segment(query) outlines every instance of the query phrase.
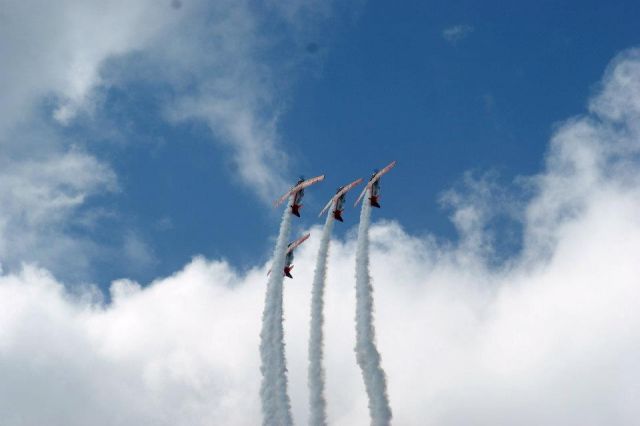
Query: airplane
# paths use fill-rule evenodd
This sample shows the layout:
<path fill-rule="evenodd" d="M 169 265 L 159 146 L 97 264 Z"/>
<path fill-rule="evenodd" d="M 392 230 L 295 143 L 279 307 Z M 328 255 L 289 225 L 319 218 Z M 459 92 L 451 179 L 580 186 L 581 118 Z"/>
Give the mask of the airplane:
<path fill-rule="evenodd" d="M 372 207 L 380 208 L 378 201 L 380 196 L 379 191 L 380 190 L 379 181 L 382 176 L 387 173 L 397 164 L 395 160 L 388 165 L 379 171 L 374 171 L 368 183 L 360 195 L 354 203 L 354 208 L 364 196 L 368 189 L 371 191 L 369 199 Z"/>
<path fill-rule="evenodd" d="M 305 180 L 304 177 L 300 177 L 300 178 L 294 187 L 293 187 L 286 193 L 275 202 L 274 205 L 276 207 L 284 202 L 288 198 L 293 195 L 294 199 L 291 208 L 291 213 L 300 218 L 300 210 L 302 207 L 301 201 L 304 195 L 304 189 L 324 179 L 324 175 L 320 175 L 311 179 Z"/>
<path fill-rule="evenodd" d="M 361 178 L 345 186 L 339 187 L 336 193 L 319 213 L 319 217 L 323 215 L 333 204 L 334 208 L 332 212 L 334 218 L 339 221 L 343 223 L 342 213 L 344 209 L 343 207 L 346 195 L 346 191 L 347 192 L 359 184 L 364 180 Z"/>
<path fill-rule="evenodd" d="M 291 274 L 291 270 L 293 269 L 294 249 L 304 243 L 310 236 L 309 232 L 293 242 L 289 243 L 286 255 L 284 271 L 284 275 L 289 278 L 293 278 Z"/>
<path fill-rule="evenodd" d="M 284 270 L 283 271 L 283 275 L 289 278 L 293 278 L 291 274 L 291 270 L 293 269 L 293 264 L 294 255 L 293 251 L 310 237 L 309 232 L 298 239 L 289 243 L 286 254 Z M 272 272 L 269 270 L 267 274 L 268 275 Z"/>

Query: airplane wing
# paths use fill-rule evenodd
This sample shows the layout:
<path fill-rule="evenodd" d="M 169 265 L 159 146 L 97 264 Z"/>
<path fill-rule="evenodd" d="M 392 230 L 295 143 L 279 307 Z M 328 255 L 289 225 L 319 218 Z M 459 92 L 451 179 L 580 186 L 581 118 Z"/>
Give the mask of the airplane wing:
<path fill-rule="evenodd" d="M 364 196 L 366 192 L 370 187 L 370 186 L 371 185 L 367 184 L 361 193 L 356 200 L 354 204 L 354 207 L 357 206 L 357 205 Z"/>
<path fill-rule="evenodd" d="M 360 178 L 347 185 L 336 195 L 336 198 L 347 192 L 356 186 L 360 184 L 363 180 L 363 178 Z"/>
<path fill-rule="evenodd" d="M 291 252 L 293 250 L 299 246 L 304 242 L 311 236 L 309 235 L 311 234 L 307 233 L 291 244 L 288 248 L 287 253 Z"/>
<path fill-rule="evenodd" d="M 324 180 L 325 175 L 321 175 L 307 180 L 298 185 L 297 190 L 303 189 L 323 180 Z"/>
<path fill-rule="evenodd" d="M 284 202 L 288 197 L 305 188 L 323 180 L 325 176 L 321 175 L 316 177 L 306 180 L 298 185 L 297 185 L 292 188 L 274 203 L 274 207 L 276 207 Z"/>
<path fill-rule="evenodd" d="M 274 207 L 276 207 L 283 203 L 291 194 L 293 191 L 293 187 L 291 190 L 286 193 L 280 198 L 274 202 Z"/>
<path fill-rule="evenodd" d="M 318 217 L 322 216 L 330 207 L 334 202 L 336 198 L 334 195 L 324 207 L 319 214 Z"/>
<path fill-rule="evenodd" d="M 289 246 L 287 250 L 287 254 L 299 246 L 304 242 L 310 237 L 310 233 L 307 233 L 294 242 Z M 269 276 L 272 270 L 270 268 L 266 276 Z"/>
<path fill-rule="evenodd" d="M 389 164 L 379 171 L 368 183 L 354 204 L 354 208 L 357 205 L 364 196 L 367 190 L 371 188 L 371 185 L 376 181 L 380 179 L 383 175 L 387 173 L 395 166 L 397 161 L 394 160 Z"/>
<path fill-rule="evenodd" d="M 396 165 L 397 161 L 394 160 L 388 165 L 378 172 L 376 176 L 372 181 L 378 180 L 380 177 L 387 173 Z"/>
<path fill-rule="evenodd" d="M 322 210 L 319 215 L 319 217 L 322 216 L 339 197 L 347 192 L 359 184 L 364 180 L 361 178 L 347 185 L 341 190 L 337 193 L 336 193 Z"/>

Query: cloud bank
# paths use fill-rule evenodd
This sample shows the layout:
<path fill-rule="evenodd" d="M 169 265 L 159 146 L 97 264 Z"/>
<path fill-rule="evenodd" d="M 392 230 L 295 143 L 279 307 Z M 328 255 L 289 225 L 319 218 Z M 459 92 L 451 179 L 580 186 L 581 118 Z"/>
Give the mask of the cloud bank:
<path fill-rule="evenodd" d="M 589 101 L 589 114 L 566 120 L 554 132 L 543 173 L 525 180 L 532 197 L 517 210 L 523 229 L 523 249 L 496 267 L 486 243 L 466 244 L 487 232 L 483 219 L 492 205 L 458 197 L 452 216 L 461 233 L 460 245 L 440 244 L 433 237 L 408 235 L 397 222 L 379 222 L 371 228 L 371 272 L 376 290 L 376 321 L 378 345 L 384 359 L 395 423 L 405 425 L 494 425 L 498 424 L 629 425 L 640 420 L 640 370 L 636 364 L 640 351 L 640 188 L 640 102 L 640 50 L 629 50 L 613 60 L 596 95 Z M 197 258 L 173 275 L 142 286 L 124 279 L 111 285 L 111 303 L 105 305 L 91 288 L 71 292 L 45 270 L 26 263 L 20 272 L 3 274 L 0 279 L 0 413 L 4 425 L 247 425 L 260 424 L 258 340 L 267 264 L 241 275 L 225 262 Z M 367 424 L 367 399 L 353 353 L 355 234 L 332 242 L 326 288 L 325 356 L 328 418 L 332 425 Z M 308 339 L 309 291 L 319 240 L 312 238 L 296 255 L 296 278 L 285 287 L 285 332 L 292 406 L 295 423 L 307 422 L 306 347 Z"/>

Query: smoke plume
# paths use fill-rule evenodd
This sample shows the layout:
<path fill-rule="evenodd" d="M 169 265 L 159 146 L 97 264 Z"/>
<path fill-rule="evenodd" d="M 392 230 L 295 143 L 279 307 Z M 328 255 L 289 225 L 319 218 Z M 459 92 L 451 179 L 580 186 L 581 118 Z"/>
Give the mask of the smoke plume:
<path fill-rule="evenodd" d="M 329 212 L 325 223 L 316 261 L 316 265 L 312 287 L 311 314 L 309 345 L 309 362 L 308 379 L 310 412 L 309 425 L 314 426 L 327 426 L 326 401 L 324 394 L 325 386 L 325 372 L 323 364 L 323 347 L 324 343 L 323 330 L 324 318 L 323 314 L 324 302 L 324 296 L 330 240 L 334 222 L 333 214 Z"/>
<path fill-rule="evenodd" d="M 291 226 L 291 216 L 288 203 L 284 211 L 274 252 L 271 272 L 267 285 L 260 340 L 261 371 L 263 378 L 260 392 L 263 412 L 263 425 L 292 425 L 290 401 L 287 391 L 287 377 L 286 362 L 284 349 L 283 314 L 283 278 L 282 270 L 284 269 L 288 238 Z"/>
<path fill-rule="evenodd" d="M 371 211 L 371 207 L 368 201 L 371 191 L 367 191 L 366 196 L 363 200 L 359 224 L 356 257 L 356 345 L 355 349 L 357 361 L 362 373 L 369 402 L 369 408 L 372 426 L 386 426 L 390 424 L 392 415 L 387 394 L 386 377 L 381 365 L 381 358 L 375 342 L 375 330 L 373 322 L 373 291 L 369 271 L 369 230 Z"/>

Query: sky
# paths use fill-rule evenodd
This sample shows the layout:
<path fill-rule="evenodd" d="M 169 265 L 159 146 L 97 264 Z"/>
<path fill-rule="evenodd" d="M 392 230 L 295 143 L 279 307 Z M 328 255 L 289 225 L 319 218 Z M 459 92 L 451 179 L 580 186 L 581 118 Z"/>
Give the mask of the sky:
<path fill-rule="evenodd" d="M 266 274 L 281 212 L 271 204 L 301 176 L 327 175 L 325 181 L 308 190 L 295 233 L 313 232 L 296 259 L 296 280 L 286 285 L 285 322 L 293 412 L 297 424 L 306 423 L 306 353 L 309 291 L 319 231 L 317 213 L 338 187 L 397 159 L 398 166 L 382 181 L 382 209 L 374 211 L 372 260 L 378 337 L 396 424 L 636 424 L 639 372 L 634 362 L 640 354 L 637 253 L 640 248 L 640 203 L 638 157 L 640 150 L 640 4 L 631 1 L 603 2 L 405 2 L 399 7 L 384 2 L 173 0 L 23 2 L 0 0 L 0 239 L 0 415 L 9 425 L 140 424 L 257 424 L 259 417 L 258 331 Z M 348 208 L 332 242 L 326 305 L 328 406 L 331 424 L 366 424 L 366 400 L 353 354 L 353 295 L 356 209 Z"/>
<path fill-rule="evenodd" d="M 545 2 L 534 5 L 489 3 L 480 8 L 464 1 L 435 5 L 413 2 L 394 9 L 381 2 L 288 2 L 269 5 L 167 1 L 164 6 L 136 1 L 132 7 L 113 0 L 101 8 L 66 1 L 50 9 L 9 2 L 5 8 L 2 51 L 12 64 L 3 74 L 4 100 L 2 127 L 3 162 L 17 166 L 71 154 L 97 163 L 105 174 L 76 188 L 70 205 L 52 215 L 47 212 L 27 224 L 8 218 L 5 235 L 24 226 L 30 238 L 9 238 L 1 257 L 5 269 L 19 267 L 21 260 L 35 261 L 66 280 L 97 283 L 105 289 L 114 278 L 130 277 L 144 281 L 171 273 L 196 255 L 227 259 L 242 270 L 268 258 L 279 214 L 268 205 L 301 176 L 327 174 L 327 180 L 309 195 L 308 211 L 318 211 L 335 188 L 397 159 L 401 165 L 390 178 L 381 218 L 398 220 L 413 233 L 430 233 L 454 242 L 458 237 L 440 197 L 449 189 L 464 184 L 465 172 L 506 182 L 540 172 L 553 126 L 572 115 L 581 114 L 608 62 L 618 53 L 639 43 L 635 24 L 640 8 L 633 2 L 589 6 L 568 2 Z M 521 245 L 517 231 L 505 235 L 505 257 Z M 304 227 L 316 223 L 311 213 L 301 223 Z M 12 194 L 4 205 L 20 204 Z M 59 241 L 54 254 L 47 242 Z M 66 183 L 50 182 L 53 191 Z M 136 27 L 141 20 L 147 23 L 143 32 Z"/>

